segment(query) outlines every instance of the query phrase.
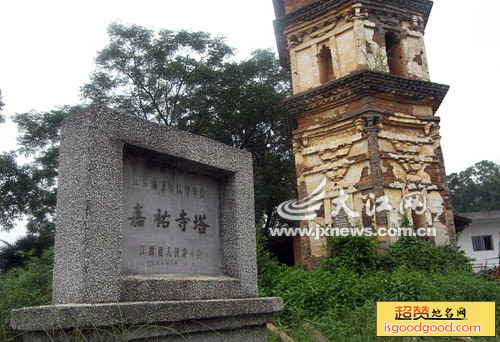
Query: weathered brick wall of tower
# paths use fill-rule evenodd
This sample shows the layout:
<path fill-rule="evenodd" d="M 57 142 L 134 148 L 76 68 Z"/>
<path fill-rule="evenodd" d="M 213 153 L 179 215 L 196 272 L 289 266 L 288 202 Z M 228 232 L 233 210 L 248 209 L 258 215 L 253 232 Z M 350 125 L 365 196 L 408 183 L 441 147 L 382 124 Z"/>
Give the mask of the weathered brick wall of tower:
<path fill-rule="evenodd" d="M 428 200 L 424 212 L 417 208 L 405 210 L 414 227 L 436 227 L 437 234 L 433 241 L 439 245 L 449 244 L 454 238 L 453 216 L 440 145 L 439 118 L 434 115 L 448 90 L 448 86 L 430 82 L 424 42 L 424 32 L 433 2 L 426 0 L 318 0 L 314 1 L 274 0 L 276 16 L 275 27 L 282 64 L 291 71 L 294 95 L 285 101 L 286 119 L 292 134 L 299 194 L 305 198 L 326 176 L 327 192 L 321 216 L 313 222 L 302 222 L 302 225 L 327 224 L 339 219 L 331 216 L 333 209 L 332 201 L 344 191 L 348 194 L 347 204 L 359 217 L 348 217 L 349 224 L 377 228 L 398 227 L 401 220 L 400 203 L 408 194 L 419 192 Z M 311 268 L 325 253 L 325 241 L 302 237 L 295 240 L 296 262 Z M 367 209 L 377 198 L 388 198 L 392 210 L 372 213 Z M 380 249 L 385 249 L 398 238 L 379 237 Z"/>

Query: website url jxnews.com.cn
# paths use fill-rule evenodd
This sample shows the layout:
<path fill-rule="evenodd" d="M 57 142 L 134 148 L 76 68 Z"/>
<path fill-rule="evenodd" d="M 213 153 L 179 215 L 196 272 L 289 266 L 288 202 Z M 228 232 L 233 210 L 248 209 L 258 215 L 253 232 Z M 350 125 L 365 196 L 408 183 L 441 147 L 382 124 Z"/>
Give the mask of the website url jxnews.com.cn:
<path fill-rule="evenodd" d="M 482 331 L 482 326 L 479 324 L 455 324 L 454 322 L 444 323 L 438 323 L 428 324 L 421 322 L 414 324 L 394 324 L 384 323 L 384 332 L 396 336 L 402 334 L 412 334 L 412 336 L 423 335 L 423 336 L 431 334 L 442 334 L 446 336 L 450 334 L 480 334 Z"/>
<path fill-rule="evenodd" d="M 317 239 L 329 237 L 347 237 L 352 236 L 363 237 L 436 237 L 436 228 L 384 228 L 382 227 L 375 230 L 374 228 L 366 227 L 356 228 L 349 227 L 337 228 L 317 226 L 317 227 L 300 228 L 296 227 L 279 227 L 269 228 L 269 233 L 271 237 L 294 237 L 298 236 L 303 237 L 311 237 Z"/>

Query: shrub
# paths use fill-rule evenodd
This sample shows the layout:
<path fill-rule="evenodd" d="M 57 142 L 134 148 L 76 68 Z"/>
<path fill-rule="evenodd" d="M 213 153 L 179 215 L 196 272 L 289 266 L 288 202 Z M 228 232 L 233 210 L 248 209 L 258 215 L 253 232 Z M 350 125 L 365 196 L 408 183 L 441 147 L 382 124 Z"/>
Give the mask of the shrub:
<path fill-rule="evenodd" d="M 376 301 L 495 301 L 500 304 L 500 284 L 475 277 L 466 273 L 441 273 L 411 270 L 400 268 L 392 272 L 380 271 L 360 275 L 354 272 L 342 269 L 331 270 L 324 268 L 309 272 L 296 268 L 282 266 L 278 279 L 273 284 L 273 288 L 266 289 L 268 295 L 283 297 L 285 309 L 278 317 L 278 324 L 298 341 L 306 341 L 302 337 L 304 332 L 299 329 L 300 321 L 308 321 L 332 341 L 380 341 L 376 337 Z M 497 317 L 500 317 L 500 306 L 497 306 Z M 408 339 L 395 339 L 395 341 L 408 341 Z M 497 331 L 500 326 L 497 321 Z M 414 339 L 421 342 L 426 340 Z"/>
<path fill-rule="evenodd" d="M 278 315 L 278 325 L 296 340 L 305 342 L 306 331 L 300 328 L 300 321 L 308 321 L 331 340 L 348 342 L 361 341 L 385 341 L 376 337 L 376 301 L 494 301 L 500 304 L 500 283 L 477 278 L 471 272 L 470 261 L 463 253 L 452 247 L 435 247 L 431 243 L 415 238 L 404 238 L 395 244 L 381 257 L 377 256 L 373 240 L 369 238 L 350 237 L 330 239 L 329 244 L 330 252 L 322 267 L 314 271 L 306 272 L 297 267 L 289 267 L 278 264 L 262 249 L 259 253 L 259 284 L 262 295 L 283 297 L 286 309 Z M 387 341 L 410 341 L 404 338 L 392 338 Z M 500 317 L 500 306 L 497 304 L 497 317 Z M 497 320 L 497 331 L 500 331 L 500 320 Z M 412 341 L 426 341 L 415 337 Z M 455 341 L 443 337 L 441 341 Z M 492 338 L 483 341 L 496 341 Z"/>
<path fill-rule="evenodd" d="M 465 256 L 463 252 L 452 246 L 436 247 L 431 243 L 415 237 L 402 237 L 399 241 L 392 245 L 388 249 L 379 260 L 379 267 L 390 271 L 399 268 L 405 268 L 411 270 L 416 270 L 436 272 L 443 272 L 443 271 L 472 273 L 472 269 L 469 258 Z"/>
<path fill-rule="evenodd" d="M 49 238 L 41 238 L 36 236 L 29 235 L 20 238 L 12 244 L 0 240 L 0 271 L 4 273 L 13 268 L 26 266 L 32 256 L 41 257 L 45 250 L 49 249 L 54 243 L 53 239 Z"/>
<path fill-rule="evenodd" d="M 375 269 L 377 257 L 376 250 L 376 242 L 372 237 L 336 237 L 328 239 L 328 258 L 325 259 L 324 264 L 325 267 L 331 270 L 338 268 L 343 268 L 351 270 L 359 274 L 374 271 Z"/>
<path fill-rule="evenodd" d="M 44 305 L 50 303 L 52 292 L 52 254 L 49 249 L 40 257 L 32 257 L 25 268 L 14 268 L 4 274 L 0 274 L 0 298 L 3 298 L 0 302 L 0 341 L 9 340 L 5 337 L 8 335 L 10 313 L 12 309 L 30 306 Z"/>
<path fill-rule="evenodd" d="M 269 252 L 265 247 L 266 245 L 266 239 L 261 229 L 258 225 L 257 230 L 257 235 L 256 239 L 257 247 L 257 256 L 258 278 L 258 283 L 259 291 L 261 296 L 271 296 L 269 291 L 274 288 L 277 281 L 281 278 L 280 273 L 285 271 L 287 268 L 279 263 Z"/>

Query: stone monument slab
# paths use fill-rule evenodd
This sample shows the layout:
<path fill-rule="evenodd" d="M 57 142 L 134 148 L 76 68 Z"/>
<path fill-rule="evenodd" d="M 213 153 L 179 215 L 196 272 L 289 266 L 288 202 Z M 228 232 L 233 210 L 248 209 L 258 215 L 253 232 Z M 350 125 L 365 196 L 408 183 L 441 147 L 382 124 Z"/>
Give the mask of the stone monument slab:
<path fill-rule="evenodd" d="M 192 172 L 178 170 L 166 163 L 156 162 L 145 157 L 127 151 L 124 155 L 123 182 L 122 252 L 121 269 L 122 274 L 180 274 L 217 276 L 221 274 L 220 231 L 220 180 Z"/>
<path fill-rule="evenodd" d="M 105 340 L 113 341 L 117 327 L 130 329 L 137 324 L 142 328 L 130 341 L 176 341 L 186 336 L 192 341 L 246 341 L 265 341 L 265 326 L 284 305 L 279 298 L 257 298 L 257 282 L 252 161 L 250 153 L 198 136 L 147 121 L 131 115 L 97 106 L 93 106 L 71 116 L 63 123 L 61 134 L 53 292 L 54 305 L 13 311 L 11 325 L 16 329 L 25 332 L 24 341 L 72 341 L 72 333 L 79 330 L 92 342 L 96 329 L 107 334 Z"/>

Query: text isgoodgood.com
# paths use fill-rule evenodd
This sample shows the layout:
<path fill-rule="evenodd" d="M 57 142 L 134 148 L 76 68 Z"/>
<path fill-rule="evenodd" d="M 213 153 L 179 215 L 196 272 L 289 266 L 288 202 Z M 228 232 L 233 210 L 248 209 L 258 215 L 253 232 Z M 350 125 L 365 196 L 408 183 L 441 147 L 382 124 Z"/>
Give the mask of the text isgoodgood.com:
<path fill-rule="evenodd" d="M 429 334 L 441 333 L 445 335 L 448 334 L 459 334 L 466 333 L 477 334 L 482 332 L 482 328 L 481 325 L 465 324 L 454 324 L 454 322 L 450 322 L 446 324 L 428 324 L 421 322 L 417 324 L 392 324 L 384 323 L 384 333 L 390 333 L 394 335 L 405 334 L 409 333 L 426 335 Z"/>

